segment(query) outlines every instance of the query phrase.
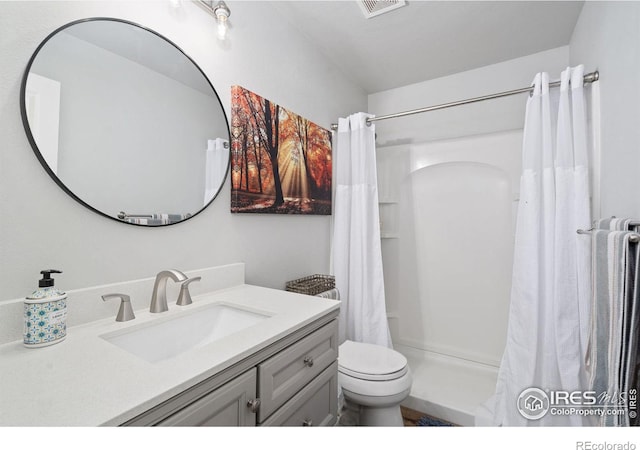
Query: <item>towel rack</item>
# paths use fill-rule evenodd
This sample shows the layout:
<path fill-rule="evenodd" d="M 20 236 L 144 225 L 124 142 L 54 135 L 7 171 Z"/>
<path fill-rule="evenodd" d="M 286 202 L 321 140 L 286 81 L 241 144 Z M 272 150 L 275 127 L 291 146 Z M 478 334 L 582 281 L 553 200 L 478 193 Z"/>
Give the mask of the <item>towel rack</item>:
<path fill-rule="evenodd" d="M 636 243 L 640 242 L 640 234 L 636 233 L 632 234 L 629 239 L 631 243 Z M 580 229 L 576 230 L 577 234 L 591 234 L 591 233 L 594 229 L 592 228 L 587 230 Z M 633 223 L 631 224 L 635 226 L 635 222 L 631 222 Z M 640 223 L 637 224 L 640 225 Z"/>
<path fill-rule="evenodd" d="M 631 220 L 630 222 L 629 220 L 629 225 L 632 226 L 640 226 L 640 221 L 635 221 Z M 611 216 L 611 219 L 615 219 L 618 217 L 614 216 Z M 595 225 L 597 221 L 594 220 L 593 223 Z M 590 230 L 586 230 L 589 231 L 593 230 L 593 228 Z"/>

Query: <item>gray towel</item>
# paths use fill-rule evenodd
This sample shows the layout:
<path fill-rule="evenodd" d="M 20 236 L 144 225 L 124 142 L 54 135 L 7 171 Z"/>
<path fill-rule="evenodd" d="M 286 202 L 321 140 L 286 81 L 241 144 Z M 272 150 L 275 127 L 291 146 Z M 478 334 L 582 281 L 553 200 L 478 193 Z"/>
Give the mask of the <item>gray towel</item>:
<path fill-rule="evenodd" d="M 610 227 L 611 221 L 615 218 L 611 217 L 613 218 L 605 218 L 597 220 L 595 228 L 598 229 L 607 230 L 611 229 Z"/>
<path fill-rule="evenodd" d="M 637 287 L 639 246 L 630 242 L 630 237 L 635 233 L 624 231 L 594 230 L 592 237 L 592 273 L 593 287 L 591 332 L 587 364 L 590 377 L 590 388 L 598 394 L 607 393 L 611 400 L 605 403 L 605 411 L 618 407 L 618 399 L 634 386 L 638 347 L 637 342 L 639 291 Z M 609 414 L 605 414 L 600 420 L 600 425 L 629 425 L 629 418 L 625 411 L 624 415 Z"/>
<path fill-rule="evenodd" d="M 599 229 L 608 230 L 627 231 L 640 232 L 640 223 L 637 219 L 627 218 L 620 218 L 613 217 L 597 220 L 595 228 Z"/>
<path fill-rule="evenodd" d="M 623 357 L 623 365 L 621 375 L 622 392 L 629 393 L 633 388 L 637 392 L 640 387 L 638 381 L 638 352 L 640 348 L 638 345 L 640 338 L 640 286 L 637 285 L 640 281 L 640 245 L 636 244 L 630 247 L 630 264 L 629 277 L 628 281 L 631 285 L 633 290 L 627 299 L 624 315 L 623 341 L 624 345 L 622 359 Z M 639 425 L 637 417 L 630 421 L 627 425 Z M 627 413 L 625 420 L 630 419 Z"/>
<path fill-rule="evenodd" d="M 609 231 L 601 230 L 594 230 L 592 235 L 592 315 L 589 348 L 586 364 L 590 376 L 589 381 L 590 389 L 599 394 L 607 391 L 608 383 L 608 351 L 610 328 L 610 311 L 608 257 L 609 246 L 608 241 Z"/>

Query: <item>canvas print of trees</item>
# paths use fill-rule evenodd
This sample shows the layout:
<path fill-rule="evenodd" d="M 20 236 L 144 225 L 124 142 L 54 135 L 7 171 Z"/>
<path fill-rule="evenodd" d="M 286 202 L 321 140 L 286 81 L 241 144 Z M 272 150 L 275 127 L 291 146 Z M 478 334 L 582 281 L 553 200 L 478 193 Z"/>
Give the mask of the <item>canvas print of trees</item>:
<path fill-rule="evenodd" d="M 232 86 L 231 139 L 231 190 L 231 211 L 237 213 L 316 214 L 331 215 L 332 156 L 330 131 L 240 86 Z"/>

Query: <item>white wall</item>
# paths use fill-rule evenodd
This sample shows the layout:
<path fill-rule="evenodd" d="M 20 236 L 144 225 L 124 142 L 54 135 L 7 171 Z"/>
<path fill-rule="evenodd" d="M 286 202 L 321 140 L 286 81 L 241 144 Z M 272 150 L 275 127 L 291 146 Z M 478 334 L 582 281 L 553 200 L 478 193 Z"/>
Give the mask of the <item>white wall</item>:
<path fill-rule="evenodd" d="M 378 150 L 378 166 L 383 235 L 390 237 L 382 242 L 386 297 L 393 343 L 492 365 L 498 367 L 504 349 L 511 281 L 513 243 L 521 167 L 521 148 L 526 96 L 526 94 L 376 123 Z M 445 77 L 370 95 L 369 111 L 380 115 L 484 95 L 528 86 L 538 71 L 548 71 L 555 79 L 568 64 L 569 48 L 561 47 L 556 49 Z"/>
<path fill-rule="evenodd" d="M 569 64 L 569 48 L 565 46 L 488 66 L 369 95 L 369 112 L 376 115 L 383 115 L 476 97 L 529 86 L 537 72 L 546 71 L 550 73 L 552 79 L 559 79 L 560 72 Z M 519 95 L 410 116 L 376 122 L 378 137 L 377 142 L 379 146 L 453 138 L 523 128 L 526 99 L 525 94 Z"/>
<path fill-rule="evenodd" d="M 41 41 L 57 27 L 77 19 L 102 16 L 123 18 L 155 30 L 174 42 L 199 64 L 217 90 L 226 109 L 230 113 L 230 85 L 239 84 L 326 127 L 340 117 L 366 108 L 366 97 L 363 91 L 347 79 L 291 27 L 281 21 L 268 2 L 227 2 L 232 11 L 231 42 L 227 45 L 218 44 L 213 18 L 200 7 L 185 1 L 181 9 L 173 10 L 168 1 L 144 2 L 0 2 L 0 108 L 2 145 L 0 153 L 0 300 L 22 297 L 35 289 L 40 269 L 59 268 L 65 272 L 57 277 L 60 288 L 72 289 L 151 276 L 164 268 L 193 269 L 235 262 L 246 262 L 246 282 L 282 289 L 286 280 L 314 273 L 327 273 L 329 266 L 330 216 L 230 215 L 229 210 L 229 180 L 214 203 L 198 216 L 178 225 L 151 229 L 123 224 L 102 217 L 86 209 L 67 196 L 45 172 L 31 150 L 20 120 L 19 92 L 22 75 L 31 55 Z"/>
<path fill-rule="evenodd" d="M 596 69 L 600 71 L 601 123 L 600 216 L 640 217 L 640 195 L 638 187 L 640 162 L 640 2 L 585 2 L 570 43 L 570 59 L 572 65 L 583 63 L 588 71 Z"/>

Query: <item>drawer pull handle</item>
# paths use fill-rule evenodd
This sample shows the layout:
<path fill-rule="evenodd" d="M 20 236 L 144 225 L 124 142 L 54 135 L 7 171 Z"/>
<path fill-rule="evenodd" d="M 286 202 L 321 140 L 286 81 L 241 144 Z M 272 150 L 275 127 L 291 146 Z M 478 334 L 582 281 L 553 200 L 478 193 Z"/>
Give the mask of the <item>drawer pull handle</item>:
<path fill-rule="evenodd" d="M 304 358 L 303 362 L 306 366 L 311 367 L 313 366 L 314 362 L 313 358 L 309 356 L 308 356 Z"/>
<path fill-rule="evenodd" d="M 252 413 L 257 413 L 261 403 L 261 401 L 258 397 L 258 399 L 249 400 L 247 403 L 247 407 L 249 408 Z"/>
<path fill-rule="evenodd" d="M 307 419 L 303 421 L 302 426 L 313 426 L 313 421 L 311 419 Z"/>

